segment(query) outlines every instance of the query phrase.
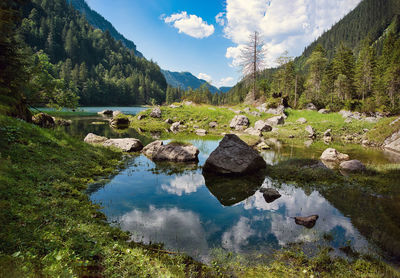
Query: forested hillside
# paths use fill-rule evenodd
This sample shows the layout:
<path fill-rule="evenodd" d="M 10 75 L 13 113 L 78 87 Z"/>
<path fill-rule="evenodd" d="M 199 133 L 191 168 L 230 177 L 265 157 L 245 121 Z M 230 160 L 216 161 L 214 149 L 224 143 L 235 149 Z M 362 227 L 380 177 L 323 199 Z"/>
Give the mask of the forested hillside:
<path fill-rule="evenodd" d="M 45 68 L 46 77 L 31 80 L 32 88 L 44 86 L 42 79 L 46 78 L 57 83 L 62 87 L 62 91 L 67 91 L 71 94 L 78 94 L 80 105 L 129 105 L 154 103 L 160 103 L 164 101 L 167 84 L 157 64 L 135 55 L 135 51 L 124 46 L 122 42 L 114 39 L 108 31 L 104 32 L 91 26 L 85 17 L 71 5 L 64 0 L 34 0 L 26 1 L 25 5 L 20 5 L 22 14 L 22 22 L 17 29 L 17 34 L 27 46 L 27 52 L 32 60 L 33 68 L 40 68 L 41 74 Z M 39 99 L 30 99 L 31 104 L 38 105 L 48 104 L 49 100 L 45 98 Z"/>
<path fill-rule="evenodd" d="M 319 108 L 328 108 L 335 111 L 342 109 L 347 109 L 367 112 L 376 110 L 394 113 L 400 112 L 400 20 L 400 0 L 363 0 L 356 8 L 308 47 L 300 57 L 294 59 L 285 53 L 277 59 L 279 67 L 275 69 L 266 69 L 258 75 L 257 97 L 264 97 L 269 105 L 274 106 L 282 103 L 295 108 L 301 108 L 311 101 Z M 225 99 L 230 103 L 238 103 L 243 101 L 250 89 L 244 79 L 228 92 Z"/>
<path fill-rule="evenodd" d="M 120 41 L 128 48 L 134 50 L 135 54 L 140 57 L 144 56 L 137 50 L 136 46 L 132 41 L 127 39 L 115 29 L 113 25 L 97 12 L 91 9 L 88 5 L 85 0 L 68 0 L 77 10 L 84 14 L 88 22 L 94 27 L 100 29 L 104 31 L 108 30 L 110 32 L 111 36 Z"/>
<path fill-rule="evenodd" d="M 215 87 L 207 83 L 207 81 L 198 78 L 189 72 L 174 72 L 166 70 L 162 70 L 162 72 L 165 77 L 168 84 L 169 85 L 175 88 L 180 88 L 186 90 L 190 88 L 195 89 L 197 89 L 204 84 L 207 86 L 211 93 L 215 93 L 220 91 Z"/>

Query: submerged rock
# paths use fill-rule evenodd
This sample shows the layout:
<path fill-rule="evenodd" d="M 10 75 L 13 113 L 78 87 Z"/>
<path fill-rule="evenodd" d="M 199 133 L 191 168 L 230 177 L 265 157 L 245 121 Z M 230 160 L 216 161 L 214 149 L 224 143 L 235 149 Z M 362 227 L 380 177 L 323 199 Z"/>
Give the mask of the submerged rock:
<path fill-rule="evenodd" d="M 249 120 L 246 116 L 242 115 L 236 115 L 232 120 L 230 124 L 230 128 L 234 128 L 236 130 L 242 130 L 246 129 L 249 125 L 250 124 Z"/>
<path fill-rule="evenodd" d="M 99 136 L 95 134 L 91 133 L 90 133 L 84 138 L 84 142 L 89 143 L 95 143 L 99 144 L 104 142 L 109 139 L 107 137 Z"/>
<path fill-rule="evenodd" d="M 159 107 L 155 107 L 157 108 L 154 108 L 150 114 L 150 117 L 157 118 L 161 118 L 161 109 Z"/>
<path fill-rule="evenodd" d="M 55 122 L 53 117 L 45 113 L 38 113 L 32 117 L 32 121 L 34 124 L 44 128 L 50 128 L 55 126 Z"/>
<path fill-rule="evenodd" d="M 365 171 L 366 169 L 366 168 L 362 163 L 361 161 L 357 160 L 348 160 L 350 161 L 345 161 L 340 164 L 340 169 L 345 171 L 346 172 L 358 172 Z"/>
<path fill-rule="evenodd" d="M 114 128 L 121 129 L 129 127 L 129 123 L 130 124 L 129 118 L 125 117 L 114 117 L 110 122 L 110 126 Z"/>
<path fill-rule="evenodd" d="M 316 223 L 316 222 L 319 217 L 318 215 L 310 215 L 312 216 L 304 217 L 295 217 L 295 222 L 296 224 L 304 226 L 309 229 L 314 227 Z"/>
<path fill-rule="evenodd" d="M 260 192 L 264 194 L 263 195 L 264 198 L 267 203 L 270 203 L 281 197 L 281 195 L 276 189 L 272 188 L 262 188 L 261 187 Z"/>
<path fill-rule="evenodd" d="M 204 166 L 204 171 L 208 172 L 212 172 L 220 174 L 247 174 L 255 172 L 266 167 L 266 163 L 262 157 L 254 150 L 237 136 L 233 134 L 227 134 L 219 144 L 219 146 L 211 153 Z"/>
<path fill-rule="evenodd" d="M 104 110 L 99 112 L 96 114 L 103 115 L 112 116 L 113 114 L 113 110 Z"/>
<path fill-rule="evenodd" d="M 125 152 L 134 152 L 142 150 L 143 146 L 140 140 L 133 138 L 119 138 L 117 139 L 109 139 L 103 142 L 103 146 L 109 147 L 112 146 L 120 149 Z"/>

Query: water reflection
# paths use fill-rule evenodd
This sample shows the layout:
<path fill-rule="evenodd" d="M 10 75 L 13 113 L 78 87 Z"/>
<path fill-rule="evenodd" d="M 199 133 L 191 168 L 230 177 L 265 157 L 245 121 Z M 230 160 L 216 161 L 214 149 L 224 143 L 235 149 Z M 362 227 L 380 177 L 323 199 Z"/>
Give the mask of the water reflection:
<path fill-rule="evenodd" d="M 184 175 L 180 176 L 177 176 L 172 179 L 169 184 L 163 184 L 162 183 L 161 188 L 171 194 L 176 194 L 174 195 L 182 196 L 182 194 L 188 194 L 196 192 L 198 188 L 204 185 L 204 179 L 202 175 L 197 173 L 191 173 L 189 174 Z"/>

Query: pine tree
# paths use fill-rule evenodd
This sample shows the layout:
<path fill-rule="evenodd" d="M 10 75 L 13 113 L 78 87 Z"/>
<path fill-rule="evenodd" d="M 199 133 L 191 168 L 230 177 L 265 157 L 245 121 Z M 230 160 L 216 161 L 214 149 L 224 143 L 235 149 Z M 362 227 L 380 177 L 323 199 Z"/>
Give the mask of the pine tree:
<path fill-rule="evenodd" d="M 355 69 L 355 84 L 357 88 L 358 97 L 362 97 L 361 98 L 364 103 L 366 97 L 372 94 L 372 89 L 373 91 L 374 84 L 376 77 L 376 56 L 374 48 L 370 46 L 370 41 L 366 40 L 363 44 L 358 56 Z"/>
<path fill-rule="evenodd" d="M 306 97 L 307 101 L 314 101 L 321 97 L 321 88 L 323 77 L 328 61 L 326 57 L 325 50 L 321 45 L 317 45 L 317 46 L 312 53 L 310 57 L 305 64 L 308 66 L 308 76 L 306 82 Z"/>

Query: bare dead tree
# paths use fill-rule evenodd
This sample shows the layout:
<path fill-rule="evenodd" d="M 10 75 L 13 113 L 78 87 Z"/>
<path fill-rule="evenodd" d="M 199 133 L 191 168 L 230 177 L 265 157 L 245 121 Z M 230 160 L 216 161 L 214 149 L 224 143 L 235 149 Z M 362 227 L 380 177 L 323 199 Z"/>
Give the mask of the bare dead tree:
<path fill-rule="evenodd" d="M 248 42 L 242 50 L 240 55 L 242 73 L 244 78 L 250 76 L 252 83 L 252 89 L 255 96 L 256 94 L 256 85 L 258 73 L 265 65 L 265 58 L 266 52 L 264 47 L 264 43 L 260 37 L 259 33 L 256 31 L 249 36 Z"/>

